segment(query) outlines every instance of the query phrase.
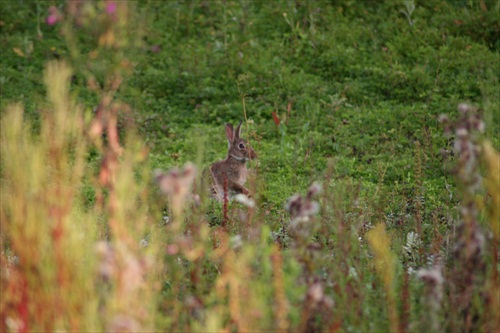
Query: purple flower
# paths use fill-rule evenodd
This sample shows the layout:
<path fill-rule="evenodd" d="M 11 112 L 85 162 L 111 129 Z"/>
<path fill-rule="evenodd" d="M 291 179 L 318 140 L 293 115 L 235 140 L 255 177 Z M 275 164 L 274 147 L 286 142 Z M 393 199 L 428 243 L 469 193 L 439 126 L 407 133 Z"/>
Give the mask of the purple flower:
<path fill-rule="evenodd" d="M 298 194 L 296 194 L 289 198 L 285 206 L 285 208 L 290 214 L 293 226 L 300 222 L 304 222 L 309 221 L 309 217 L 315 215 L 319 212 L 320 208 L 319 203 L 312 200 L 314 196 L 321 192 L 322 188 L 321 184 L 315 181 L 309 188 L 306 196 L 304 197 Z"/>

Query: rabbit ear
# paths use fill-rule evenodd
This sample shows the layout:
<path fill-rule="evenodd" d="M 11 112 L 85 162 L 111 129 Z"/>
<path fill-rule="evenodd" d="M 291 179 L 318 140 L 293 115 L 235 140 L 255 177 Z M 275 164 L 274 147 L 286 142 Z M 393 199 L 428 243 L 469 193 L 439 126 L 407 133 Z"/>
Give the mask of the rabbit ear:
<path fill-rule="evenodd" d="M 237 127 L 235 132 L 235 136 L 236 138 L 240 138 L 241 132 L 241 130 L 242 120 Z"/>
<path fill-rule="evenodd" d="M 230 144 L 233 142 L 235 137 L 234 136 L 235 132 L 234 134 L 233 125 L 231 123 L 227 123 L 225 127 L 226 132 L 226 136 Z"/>

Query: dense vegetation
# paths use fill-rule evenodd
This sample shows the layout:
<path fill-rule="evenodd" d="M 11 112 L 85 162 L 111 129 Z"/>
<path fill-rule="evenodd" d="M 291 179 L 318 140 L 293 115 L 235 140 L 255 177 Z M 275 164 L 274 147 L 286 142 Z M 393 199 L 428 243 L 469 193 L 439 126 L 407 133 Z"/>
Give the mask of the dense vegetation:
<path fill-rule="evenodd" d="M 1 252 L 1 331 L 137 331 L 142 330 L 199 331 L 492 331 L 499 330 L 500 287 L 499 282 L 500 132 L 500 5 L 498 1 L 343 1 L 86 1 L 7 1 L 0 6 L 1 70 Z M 223 124 L 244 121 L 243 132 L 258 154 L 258 160 L 249 162 L 252 199 L 220 203 L 205 197 L 199 185 L 203 168 L 224 157 L 227 147 Z"/>

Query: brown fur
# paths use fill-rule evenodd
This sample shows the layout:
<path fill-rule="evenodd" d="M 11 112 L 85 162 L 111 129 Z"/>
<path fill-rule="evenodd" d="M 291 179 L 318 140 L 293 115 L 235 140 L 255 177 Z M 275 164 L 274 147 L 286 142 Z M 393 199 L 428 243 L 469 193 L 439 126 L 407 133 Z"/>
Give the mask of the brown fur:
<path fill-rule="evenodd" d="M 233 130 L 233 125 L 228 123 L 225 128 L 228 141 L 228 153 L 225 160 L 220 161 L 213 163 L 210 167 L 213 182 L 212 193 L 219 201 L 223 200 L 225 190 L 227 193 L 228 197 L 241 193 L 250 196 L 250 191 L 244 185 L 247 179 L 248 173 L 246 166 L 246 161 L 252 159 L 256 159 L 256 154 L 250 145 L 240 137 L 241 131 L 241 122 L 235 130 Z"/>

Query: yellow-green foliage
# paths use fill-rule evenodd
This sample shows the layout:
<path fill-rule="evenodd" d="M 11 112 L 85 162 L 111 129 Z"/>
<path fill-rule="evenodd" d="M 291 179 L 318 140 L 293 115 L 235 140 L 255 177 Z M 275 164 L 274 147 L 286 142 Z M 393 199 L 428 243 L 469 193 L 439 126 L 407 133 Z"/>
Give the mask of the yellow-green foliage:
<path fill-rule="evenodd" d="M 2 264 L 6 269 L 2 271 L 2 313 L 8 318 L 2 323 L 9 330 L 51 331 L 58 330 L 89 331 L 128 328 L 135 329 L 152 327 L 149 307 L 154 306 L 152 283 L 146 284 L 145 276 L 151 266 L 152 258 L 141 252 L 139 240 L 150 230 L 145 188 L 136 179 L 135 175 L 143 170 L 138 163 L 145 158 L 132 139 L 122 152 L 121 161 L 113 170 L 112 185 L 107 190 L 110 202 L 103 208 L 84 210 L 79 191 L 85 174 L 91 177 L 86 156 L 88 147 L 83 112 L 69 96 L 70 67 L 63 62 L 50 62 L 45 74 L 50 109 L 44 111 L 40 133 L 36 135 L 23 118 L 22 106 L 11 106 L 2 119 L 2 207 L 2 247 L 17 257 L 18 264 L 8 265 L 2 253 Z M 109 242 L 99 238 L 98 227 L 103 221 L 109 223 L 108 236 Z M 144 300 L 138 305 L 137 299 Z M 144 173 L 140 178 L 147 179 Z"/>
<path fill-rule="evenodd" d="M 482 144 L 483 156 L 486 166 L 487 177 L 485 183 L 491 201 L 488 206 L 489 210 L 489 221 L 491 225 L 491 228 L 497 240 L 500 240 L 500 153 L 494 149 L 489 141 L 487 141 Z"/>
<path fill-rule="evenodd" d="M 497 250 L 500 243 L 500 153 L 494 149 L 489 141 L 485 141 L 482 145 L 483 156 L 486 166 L 486 171 L 487 175 L 486 182 L 486 188 L 489 194 L 488 215 L 488 220 L 494 235 L 492 242 L 493 257 L 498 256 Z M 500 327 L 500 313 L 497 311 L 500 307 L 500 284 L 498 270 L 494 266 L 490 274 L 490 279 L 488 282 L 488 287 L 491 291 L 491 295 L 497 295 L 497 297 L 492 297 L 488 308 L 488 323 L 486 327 L 491 331 L 497 331 Z"/>
<path fill-rule="evenodd" d="M 82 110 L 76 106 L 69 96 L 69 80 L 71 72 L 65 63 L 52 62 L 48 64 L 45 74 L 50 109 L 43 111 L 42 127 L 39 134 L 35 134 L 23 117 L 23 108 L 18 105 L 11 106 L 2 118 L 1 129 L 2 200 L 1 205 L 2 227 L 2 246 L 8 245 L 13 255 L 17 256 L 19 264 L 2 273 L 2 301 L 2 309 L 10 319 L 8 329 L 49 331 L 59 329 L 70 330 L 93 330 L 100 327 L 94 319 L 97 313 L 97 299 L 91 297 L 93 288 L 92 277 L 96 262 L 92 239 L 96 237 L 95 226 L 87 221 L 92 217 L 80 209 L 77 190 L 83 176 L 85 164 L 84 157 L 86 145 Z M 25 318 L 19 318 L 12 311 L 17 307 L 26 307 Z"/>
<path fill-rule="evenodd" d="M 396 305 L 395 282 L 395 258 L 390 248 L 391 243 L 390 239 L 385 230 L 385 226 L 380 222 L 374 229 L 367 233 L 367 239 L 374 253 L 375 258 L 374 259 L 377 272 L 383 283 L 386 296 L 390 322 L 390 328 L 393 333 L 399 331 L 399 326 Z"/>

